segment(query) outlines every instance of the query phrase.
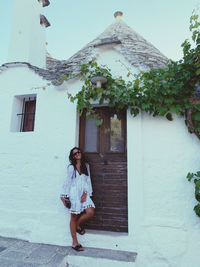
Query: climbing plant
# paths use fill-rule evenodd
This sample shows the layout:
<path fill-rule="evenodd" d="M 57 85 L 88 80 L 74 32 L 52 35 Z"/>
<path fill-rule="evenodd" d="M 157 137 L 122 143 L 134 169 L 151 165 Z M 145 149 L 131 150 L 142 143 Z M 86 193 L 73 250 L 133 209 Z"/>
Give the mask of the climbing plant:
<path fill-rule="evenodd" d="M 195 186 L 195 197 L 198 202 L 198 203 L 199 204 L 195 205 L 194 210 L 198 217 L 199 216 L 200 218 L 200 171 L 196 172 L 198 173 L 188 173 L 187 177 L 188 181 L 191 181 L 193 179 Z"/>
<path fill-rule="evenodd" d="M 105 103 L 110 107 L 114 107 L 117 111 L 125 108 L 130 110 L 131 116 L 136 116 L 143 111 L 153 116 L 165 116 L 169 121 L 173 120 L 173 113 L 181 116 L 185 116 L 185 121 L 190 133 L 194 133 L 200 139 L 200 25 L 199 16 L 193 13 L 190 19 L 190 30 L 192 34 L 192 44 L 189 40 L 185 40 L 182 45 L 183 53 L 183 58 L 178 61 L 174 61 L 170 60 L 166 63 L 164 68 L 154 69 L 147 72 L 143 72 L 137 75 L 128 72 L 126 81 L 121 77 L 115 77 L 111 74 L 111 70 L 106 66 L 100 66 L 95 62 L 91 62 L 81 65 L 80 75 L 83 82 L 82 88 L 75 96 L 69 95 L 71 102 L 76 101 L 78 110 L 82 113 L 83 109 L 86 108 L 88 117 L 91 116 L 96 119 L 97 125 L 101 125 L 102 120 L 93 108 L 92 103 L 104 104 Z M 187 177 L 189 181 L 194 177 L 195 187 L 195 195 L 197 200 L 200 201 L 200 171 L 195 174 L 189 173 Z M 104 76 L 107 80 L 106 85 L 98 88 L 90 81 L 93 76 Z M 194 209 L 197 215 L 200 216 L 200 203 Z"/>

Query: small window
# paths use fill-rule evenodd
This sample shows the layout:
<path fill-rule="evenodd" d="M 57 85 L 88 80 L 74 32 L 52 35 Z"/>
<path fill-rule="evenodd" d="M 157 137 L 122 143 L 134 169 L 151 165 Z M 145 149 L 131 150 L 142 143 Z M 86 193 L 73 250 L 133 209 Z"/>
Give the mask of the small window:
<path fill-rule="evenodd" d="M 13 108 L 11 123 L 11 131 L 16 132 L 25 132 L 34 131 L 35 121 L 36 101 L 36 95 L 28 95 L 24 96 L 16 96 L 14 97 Z"/>
<path fill-rule="evenodd" d="M 36 102 L 36 98 L 32 100 L 29 97 L 29 100 L 26 100 L 24 97 L 23 102 L 22 114 L 18 114 L 16 115 L 21 116 L 21 124 L 20 131 L 25 132 L 30 131 L 34 131 L 35 114 Z"/>

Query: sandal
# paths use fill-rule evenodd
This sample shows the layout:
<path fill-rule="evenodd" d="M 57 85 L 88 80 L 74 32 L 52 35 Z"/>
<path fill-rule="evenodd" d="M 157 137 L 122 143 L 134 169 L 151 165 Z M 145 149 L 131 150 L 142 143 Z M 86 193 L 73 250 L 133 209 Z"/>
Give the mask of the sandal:
<path fill-rule="evenodd" d="M 83 245 L 79 244 L 74 247 L 72 245 L 72 249 L 73 249 L 79 252 L 81 251 L 85 251 L 81 249 L 83 247 L 81 246 Z"/>
<path fill-rule="evenodd" d="M 84 235 L 85 233 L 85 229 L 80 227 L 80 228 L 75 231 L 81 235 Z"/>

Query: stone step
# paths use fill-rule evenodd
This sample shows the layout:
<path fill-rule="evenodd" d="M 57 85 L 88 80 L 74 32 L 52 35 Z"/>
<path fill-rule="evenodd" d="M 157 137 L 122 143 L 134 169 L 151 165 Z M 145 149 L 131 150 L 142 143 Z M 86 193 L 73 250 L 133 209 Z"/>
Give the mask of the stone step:
<path fill-rule="evenodd" d="M 72 249 L 64 259 L 59 267 L 112 267 L 136 267 L 135 263 L 137 254 L 136 252 L 131 252 L 118 250 L 104 249 L 97 248 L 85 247 L 85 251 L 77 252 L 73 250 Z"/>

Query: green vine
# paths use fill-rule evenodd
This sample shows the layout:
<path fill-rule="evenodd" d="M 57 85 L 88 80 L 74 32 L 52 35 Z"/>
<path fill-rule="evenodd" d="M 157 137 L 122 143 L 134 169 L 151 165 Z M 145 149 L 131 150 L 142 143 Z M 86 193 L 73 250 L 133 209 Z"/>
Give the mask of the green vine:
<path fill-rule="evenodd" d="M 178 61 L 169 60 L 164 69 L 154 69 L 147 72 L 143 72 L 136 76 L 133 75 L 134 79 L 130 80 L 131 72 L 126 73 L 130 81 L 126 82 L 122 77 L 113 77 L 110 69 L 106 66 L 100 66 L 95 62 L 91 62 L 87 64 L 81 65 L 81 71 L 80 73 L 81 79 L 84 83 L 81 90 L 74 96 L 69 95 L 71 102 L 77 101 L 77 109 L 82 113 L 84 108 L 86 108 L 88 117 L 92 116 L 97 121 L 97 125 L 101 125 L 102 120 L 93 107 L 92 103 L 106 104 L 110 107 L 114 107 L 118 111 L 122 109 L 129 109 L 132 116 L 136 116 L 143 111 L 153 116 L 165 116 L 169 121 L 173 120 L 173 113 L 186 118 L 185 122 L 190 133 L 194 133 L 200 139 L 200 29 L 199 15 L 193 14 L 190 19 L 190 28 L 192 35 L 193 47 L 189 40 L 185 40 L 182 45 L 183 51 L 183 58 Z M 103 88 L 98 88 L 91 82 L 91 78 L 96 76 L 104 76 L 107 80 L 106 84 Z M 198 191 L 198 200 L 199 202 L 200 172 L 196 174 L 188 174 L 187 178 L 190 180 L 195 176 L 195 196 L 197 196 L 196 192 Z M 200 217 L 200 204 L 194 207 L 196 214 Z"/>
<path fill-rule="evenodd" d="M 194 179 L 195 189 L 195 197 L 198 202 L 198 203 L 199 204 L 195 205 L 194 210 L 198 217 L 199 216 L 200 218 L 200 171 L 198 171 L 198 172 L 194 174 L 195 173 L 188 173 L 187 177 L 188 181 L 192 181 L 190 180 Z"/>

